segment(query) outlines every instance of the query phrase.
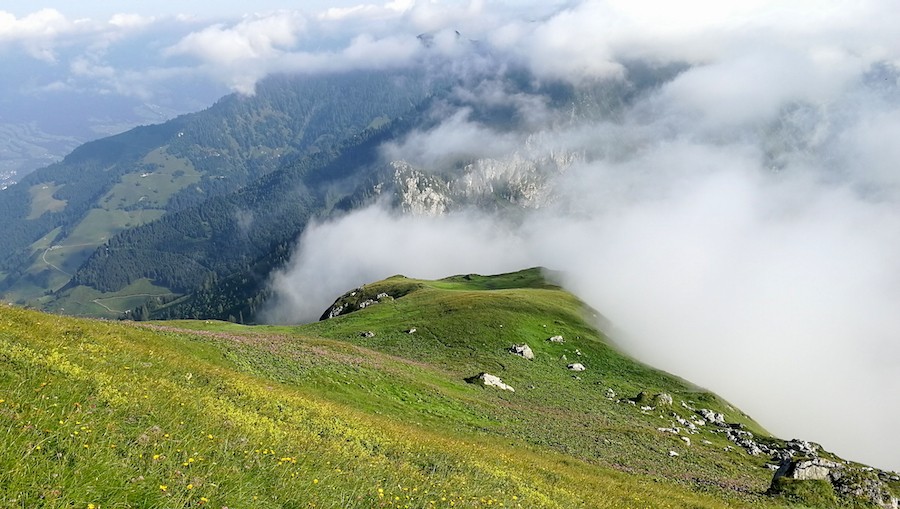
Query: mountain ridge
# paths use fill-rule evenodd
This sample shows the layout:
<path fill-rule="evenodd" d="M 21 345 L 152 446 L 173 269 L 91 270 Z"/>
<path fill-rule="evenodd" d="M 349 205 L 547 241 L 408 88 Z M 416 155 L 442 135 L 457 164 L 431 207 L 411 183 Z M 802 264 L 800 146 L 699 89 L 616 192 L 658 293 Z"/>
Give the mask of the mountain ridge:
<path fill-rule="evenodd" d="M 350 292 L 397 294 L 338 317 L 299 326 L 242 326 L 226 322 L 188 321 L 115 323 L 50 315 L 3 306 L 0 316 L 6 325 L 0 336 L 0 423 L 15 430 L 0 454 L 4 498 L 20 504 L 170 506 L 174 504 L 273 507 L 312 503 L 326 507 L 416 506 L 457 507 L 634 507 L 876 507 L 862 498 L 870 487 L 897 491 L 888 474 L 847 463 L 810 443 L 775 439 L 743 412 L 711 392 L 637 362 L 614 347 L 587 320 L 593 313 L 575 297 L 549 282 L 538 268 L 494 276 L 464 275 L 430 281 L 395 276 Z M 794 470 L 774 484 L 770 456 L 755 454 L 735 440 L 746 438 L 789 457 Z M 861 495 L 847 494 L 829 480 L 802 480 L 817 468 L 857 475 Z M 480 372 L 499 377 L 516 392 L 481 384 Z M 530 345 L 531 360 L 510 349 L 521 344 Z"/>

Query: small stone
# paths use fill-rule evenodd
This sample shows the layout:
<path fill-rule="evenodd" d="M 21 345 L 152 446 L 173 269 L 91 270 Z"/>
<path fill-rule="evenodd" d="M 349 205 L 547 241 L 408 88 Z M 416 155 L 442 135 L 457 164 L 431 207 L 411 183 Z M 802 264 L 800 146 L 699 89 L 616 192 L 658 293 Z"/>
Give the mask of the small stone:
<path fill-rule="evenodd" d="M 365 331 L 361 333 L 360 336 L 366 338 L 370 338 L 375 337 L 376 334 L 372 331 Z"/>
<path fill-rule="evenodd" d="M 556 335 L 547 339 L 547 341 L 555 343 L 564 343 L 565 341 L 562 335 Z"/>
<path fill-rule="evenodd" d="M 578 372 L 585 371 L 586 369 L 584 365 L 580 363 L 573 363 L 566 365 L 569 370 Z"/>
<path fill-rule="evenodd" d="M 675 452 L 677 451 L 672 451 L 670 450 L 668 454 L 669 454 L 670 457 L 675 457 L 679 456 L 679 453 Z"/>
<path fill-rule="evenodd" d="M 691 445 L 691 441 L 689 437 L 684 437 L 684 436 L 680 438 L 682 439 L 680 440 L 684 441 L 689 447 Z"/>
<path fill-rule="evenodd" d="M 415 328 L 411 328 L 404 331 L 405 332 L 409 334 L 412 334 L 416 332 L 418 330 Z"/>

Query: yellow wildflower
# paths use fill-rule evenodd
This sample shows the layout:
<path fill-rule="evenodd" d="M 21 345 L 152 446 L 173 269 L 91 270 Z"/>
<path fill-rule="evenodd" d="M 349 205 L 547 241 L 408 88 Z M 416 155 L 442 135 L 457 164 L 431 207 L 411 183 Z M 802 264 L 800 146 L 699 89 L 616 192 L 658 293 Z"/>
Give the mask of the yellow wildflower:
<path fill-rule="evenodd" d="M 166 492 L 167 490 L 167 485 L 159 485 L 159 489 L 163 492 Z"/>

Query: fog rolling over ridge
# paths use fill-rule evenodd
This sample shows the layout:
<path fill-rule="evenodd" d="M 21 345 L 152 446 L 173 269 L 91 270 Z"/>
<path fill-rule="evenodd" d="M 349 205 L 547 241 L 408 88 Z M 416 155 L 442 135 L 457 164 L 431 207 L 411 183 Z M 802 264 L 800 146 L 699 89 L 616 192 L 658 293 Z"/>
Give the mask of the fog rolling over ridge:
<path fill-rule="evenodd" d="M 429 278 L 458 273 L 492 273 L 539 265 L 562 271 L 565 285 L 612 321 L 618 343 L 641 359 L 717 391 L 779 435 L 815 440 L 848 458 L 900 470 L 900 403 L 900 143 L 900 41 L 887 24 L 893 6 L 889 2 L 757 4 L 746 6 L 684 5 L 647 9 L 645 3 L 584 2 L 538 19 L 509 19 L 478 3 L 482 15 L 469 26 L 458 16 L 453 28 L 479 42 L 478 65 L 464 65 L 476 57 L 465 44 L 453 49 L 461 86 L 432 108 L 435 121 L 383 147 L 384 164 L 407 168 L 373 205 L 307 229 L 290 264 L 271 280 L 276 302 L 268 316 L 275 321 L 314 320 L 337 294 L 364 283 L 394 274 Z M 569 83 L 584 92 L 585 104 L 555 104 L 547 83 Z M 509 70 L 526 68 L 534 86 L 514 84 Z M 514 121 L 501 125 L 479 112 L 499 109 Z M 645 69 L 659 81 L 639 81 L 635 69 Z M 506 205 L 481 199 L 498 195 Z"/>

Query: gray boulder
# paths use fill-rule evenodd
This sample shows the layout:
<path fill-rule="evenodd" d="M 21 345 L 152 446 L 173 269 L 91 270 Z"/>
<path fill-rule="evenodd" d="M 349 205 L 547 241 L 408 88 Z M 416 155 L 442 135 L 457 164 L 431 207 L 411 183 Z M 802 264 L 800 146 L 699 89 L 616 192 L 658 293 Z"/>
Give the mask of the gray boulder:
<path fill-rule="evenodd" d="M 586 369 L 584 365 L 580 363 L 573 363 L 566 365 L 569 370 L 578 372 L 585 371 Z"/>
<path fill-rule="evenodd" d="M 714 425 L 718 426 L 723 427 L 727 426 L 724 419 L 724 415 L 720 413 L 716 413 L 709 409 L 701 409 L 696 412 L 700 415 L 708 422 Z"/>
<path fill-rule="evenodd" d="M 509 352 L 522 357 L 528 360 L 534 360 L 534 354 L 531 348 L 526 344 L 521 345 L 512 345 L 509 350 Z"/>
<path fill-rule="evenodd" d="M 487 373 L 481 373 L 474 378 L 481 383 L 486 386 L 499 388 L 499 389 L 508 391 L 515 392 L 515 389 L 509 385 L 505 383 L 498 377 L 494 375 Z"/>
<path fill-rule="evenodd" d="M 659 393 L 654 396 L 653 400 L 654 406 L 670 406 L 673 404 L 673 400 L 672 396 L 666 393 Z"/>

